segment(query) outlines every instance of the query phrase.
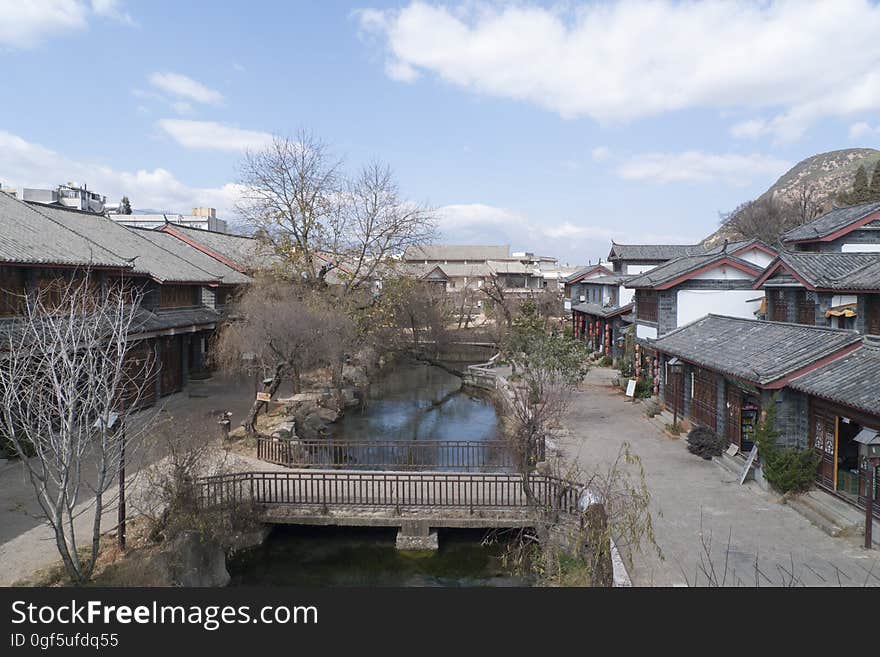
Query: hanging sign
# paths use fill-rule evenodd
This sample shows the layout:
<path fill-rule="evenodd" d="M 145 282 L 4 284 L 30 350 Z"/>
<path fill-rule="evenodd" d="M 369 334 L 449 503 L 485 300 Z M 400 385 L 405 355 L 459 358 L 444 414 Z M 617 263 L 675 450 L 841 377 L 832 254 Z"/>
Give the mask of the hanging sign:
<path fill-rule="evenodd" d="M 271 394 L 267 392 L 258 392 L 256 396 L 257 401 L 263 402 L 267 402 L 271 401 Z"/>

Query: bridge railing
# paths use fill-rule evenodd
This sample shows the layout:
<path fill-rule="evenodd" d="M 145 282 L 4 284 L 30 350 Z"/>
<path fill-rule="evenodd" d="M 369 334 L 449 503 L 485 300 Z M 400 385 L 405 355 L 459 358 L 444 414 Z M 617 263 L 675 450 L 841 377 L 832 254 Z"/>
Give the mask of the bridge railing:
<path fill-rule="evenodd" d="M 505 440 L 474 441 L 466 440 L 384 441 L 288 440 L 259 437 L 257 441 L 257 456 L 261 460 L 292 468 L 329 467 L 341 467 L 348 469 L 414 470 L 511 471 L 515 466 L 514 458 Z M 539 455 L 539 460 L 543 460 L 543 455 Z"/>
<path fill-rule="evenodd" d="M 338 472 L 256 472 L 238 473 L 202 478 L 196 482 L 199 503 L 206 507 L 228 506 L 244 502 L 266 505 L 379 507 L 384 508 L 417 507 L 448 508 L 524 508 L 529 506 L 520 475 L 507 473 L 378 473 Z M 581 492 L 580 485 L 555 477 L 533 474 L 529 480 L 537 504 L 543 507 L 569 513 L 577 510 Z"/>

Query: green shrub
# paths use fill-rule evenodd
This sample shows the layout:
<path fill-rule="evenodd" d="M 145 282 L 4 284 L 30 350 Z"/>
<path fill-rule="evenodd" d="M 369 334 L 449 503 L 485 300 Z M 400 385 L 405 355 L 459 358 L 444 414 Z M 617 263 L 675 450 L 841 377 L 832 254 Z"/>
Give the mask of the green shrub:
<path fill-rule="evenodd" d="M 604 355 L 600 360 L 598 364 L 602 367 L 611 367 L 613 364 L 613 359 L 608 355 Z"/>
<path fill-rule="evenodd" d="M 707 460 L 715 456 L 720 456 L 727 446 L 726 440 L 720 437 L 713 431 L 707 427 L 695 426 L 689 433 L 687 438 L 688 448 L 690 452 Z"/>
<path fill-rule="evenodd" d="M 674 435 L 680 435 L 682 431 L 682 425 L 677 422 L 673 424 L 665 424 L 665 430 Z"/>
<path fill-rule="evenodd" d="M 649 398 L 653 396 L 653 380 L 648 378 L 643 378 L 638 380 L 636 386 L 634 394 L 635 398 L 644 399 Z"/>
<path fill-rule="evenodd" d="M 774 489 L 781 493 L 805 491 L 812 487 L 819 464 L 819 456 L 811 449 L 802 449 L 778 446 L 776 441 L 780 433 L 776 428 L 776 406 L 774 398 L 756 428 L 754 439 L 762 464 L 763 476 Z"/>

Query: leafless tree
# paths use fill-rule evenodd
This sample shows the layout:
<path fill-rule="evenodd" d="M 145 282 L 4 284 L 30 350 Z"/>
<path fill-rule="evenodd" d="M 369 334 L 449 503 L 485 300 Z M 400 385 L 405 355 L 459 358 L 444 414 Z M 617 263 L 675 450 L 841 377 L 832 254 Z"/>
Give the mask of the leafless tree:
<path fill-rule="evenodd" d="M 817 190 L 812 186 L 803 183 L 792 197 L 777 196 L 765 196 L 743 203 L 732 212 L 722 216 L 722 223 L 739 237 L 747 239 L 757 238 L 771 245 L 777 245 L 783 233 L 814 218 L 821 213 L 822 207 L 817 197 Z"/>
<path fill-rule="evenodd" d="M 392 256 L 403 253 L 406 248 L 431 241 L 435 235 L 435 217 L 429 208 L 408 202 L 401 198 L 398 187 L 391 170 L 387 165 L 373 163 L 364 167 L 356 178 L 348 182 L 342 210 L 343 221 L 337 227 L 337 240 L 327 248 L 340 261 L 345 262 L 348 270 L 344 277 L 346 290 L 360 287 L 373 281 L 396 263 Z"/>
<path fill-rule="evenodd" d="M 796 189 L 793 198 L 800 225 L 808 222 L 820 215 L 823 211 L 823 206 L 819 196 L 819 191 L 815 184 L 803 182 Z"/>
<path fill-rule="evenodd" d="M 151 357 L 135 358 L 130 334 L 138 328 L 140 296 L 124 285 L 101 286 L 90 272 L 82 272 L 50 288 L 22 297 L 22 315 L 5 326 L 0 354 L 0 433 L 8 439 L 26 470 L 43 516 L 54 533 L 56 547 L 72 580 L 81 584 L 91 577 L 98 555 L 103 513 L 114 497 L 110 490 L 119 474 L 121 452 L 134 446 L 148 426 L 148 422 L 129 423 L 125 432 L 126 420 L 153 379 L 154 363 Z M 85 538 L 79 535 L 76 519 L 90 507 L 95 516 Z M 79 550 L 90 543 L 90 553 Z"/>
<path fill-rule="evenodd" d="M 257 372 L 271 373 L 271 381 L 266 392 L 273 396 L 285 380 L 290 379 L 294 393 L 300 393 L 302 375 L 312 368 L 334 364 L 340 359 L 339 344 L 335 341 L 349 321 L 344 313 L 331 310 L 327 299 L 311 288 L 270 277 L 255 280 L 230 308 L 230 321 L 220 329 L 213 356 L 226 371 L 253 374 L 255 367 Z M 242 425 L 253 434 L 257 415 L 263 403 L 256 400 Z"/>
<path fill-rule="evenodd" d="M 406 201 L 401 196 L 391 169 L 386 165 L 374 163 L 364 167 L 356 177 L 349 179 L 342 172 L 341 162 L 333 157 L 327 144 L 304 130 L 294 139 L 276 136 L 265 150 L 247 152 L 240 166 L 240 178 L 243 190 L 237 209 L 259 236 L 302 277 L 312 282 L 327 281 L 329 272 L 334 272 L 346 291 L 371 284 L 396 262 L 393 257 L 410 246 L 424 243 L 434 238 L 435 217 L 429 208 Z"/>

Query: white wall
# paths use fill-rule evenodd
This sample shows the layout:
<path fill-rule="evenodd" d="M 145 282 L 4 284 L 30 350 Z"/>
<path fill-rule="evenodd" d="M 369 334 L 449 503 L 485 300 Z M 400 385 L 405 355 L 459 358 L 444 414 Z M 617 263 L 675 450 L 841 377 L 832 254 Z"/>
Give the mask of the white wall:
<path fill-rule="evenodd" d="M 752 249 L 737 256 L 742 259 L 752 263 L 762 268 L 766 268 L 774 259 L 774 257 L 759 249 Z"/>
<path fill-rule="evenodd" d="M 640 339 L 657 339 L 657 328 L 640 324 L 637 321 L 636 326 L 636 337 Z"/>
<path fill-rule="evenodd" d="M 676 326 L 679 327 L 696 320 L 710 313 L 750 319 L 755 319 L 754 313 L 760 308 L 760 297 L 764 296 L 760 291 L 752 290 L 678 290 L 677 295 L 677 313 Z M 757 297 L 758 301 L 748 301 Z"/>
<path fill-rule="evenodd" d="M 846 253 L 871 252 L 880 252 L 880 244 L 843 244 L 841 248 L 842 252 Z"/>
<path fill-rule="evenodd" d="M 618 290 L 618 294 L 619 306 L 623 306 L 627 305 L 632 302 L 636 290 L 626 288 L 622 285 L 620 285 Z"/>
<path fill-rule="evenodd" d="M 640 274 L 655 268 L 657 265 L 639 265 L 625 264 L 625 274 Z"/>
<path fill-rule="evenodd" d="M 832 297 L 832 301 L 831 305 L 834 307 L 843 305 L 854 304 L 858 302 L 857 295 L 835 295 Z"/>
<path fill-rule="evenodd" d="M 692 277 L 693 279 L 704 280 L 743 280 L 747 279 L 751 280 L 753 276 L 736 268 L 729 265 L 723 264 L 709 270 L 696 275 Z"/>

